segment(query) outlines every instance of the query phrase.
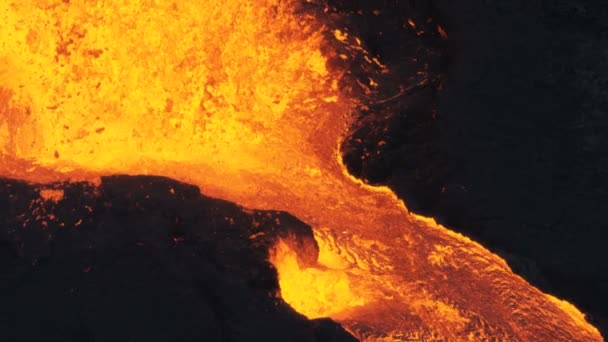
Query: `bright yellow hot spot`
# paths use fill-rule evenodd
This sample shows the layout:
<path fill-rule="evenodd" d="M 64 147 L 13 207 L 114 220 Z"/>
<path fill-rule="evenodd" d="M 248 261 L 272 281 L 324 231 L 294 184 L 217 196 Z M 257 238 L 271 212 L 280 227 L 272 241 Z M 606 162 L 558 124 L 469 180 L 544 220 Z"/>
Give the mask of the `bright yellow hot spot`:
<path fill-rule="evenodd" d="M 281 278 L 281 296 L 299 312 L 310 318 L 317 318 L 337 315 L 349 309 L 362 306 L 367 303 L 367 298 L 360 296 L 357 290 L 353 289 L 350 279 L 346 273 L 326 267 L 317 267 L 304 268 L 298 262 L 297 255 L 284 241 L 280 241 L 275 248 L 271 260 L 276 266 Z"/>
<path fill-rule="evenodd" d="M 79 179 L 92 180 L 114 173 L 163 175 L 200 186 L 204 193 L 238 203 L 249 208 L 286 210 L 314 227 L 320 249 L 317 265 L 300 265 L 295 251 L 281 241 L 271 256 L 278 271 L 283 298 L 308 317 L 332 316 L 361 339 L 403 340 L 600 341 L 600 335 L 574 306 L 546 295 L 513 274 L 504 261 L 477 244 L 436 224 L 433 220 L 411 214 L 389 189 L 366 186 L 346 173 L 337 149 L 359 101 L 340 63 L 351 60 L 346 53 L 364 53 L 357 38 L 323 20 L 326 16 L 309 3 L 303 7 L 295 0 L 117 0 L 111 1 L 95 0 L 0 0 L 0 176 L 39 182 Z M 377 58 L 364 57 L 370 63 L 380 64 Z M 55 193 L 41 193 L 42 197 L 55 198 Z"/>
<path fill-rule="evenodd" d="M 89 1 L 80 6 L 60 1 L 3 1 L 0 7 L 0 79 L 3 114 L 0 118 L 0 151 L 44 165 L 60 165 L 71 168 L 86 166 L 87 170 L 123 172 L 153 161 L 200 164 L 230 172 L 245 170 L 276 170 L 286 167 L 275 160 L 278 153 L 268 153 L 269 147 L 287 154 L 294 147 L 308 144 L 320 134 L 325 134 L 327 115 L 319 116 L 319 112 L 348 114 L 348 110 L 335 106 L 340 94 L 329 76 L 325 57 L 320 51 L 322 37 L 315 22 L 304 17 L 296 21 L 288 12 L 294 9 L 278 1 Z"/>

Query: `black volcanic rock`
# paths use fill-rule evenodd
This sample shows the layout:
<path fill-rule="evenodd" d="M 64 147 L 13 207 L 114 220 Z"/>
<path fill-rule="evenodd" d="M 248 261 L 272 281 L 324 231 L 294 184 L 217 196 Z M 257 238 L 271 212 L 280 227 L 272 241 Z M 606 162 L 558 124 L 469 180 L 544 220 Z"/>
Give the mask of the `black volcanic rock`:
<path fill-rule="evenodd" d="M 355 341 L 340 326 L 328 320 L 310 321 L 295 312 L 277 296 L 278 284 L 276 271 L 267 260 L 268 250 L 279 237 L 289 238 L 294 246 L 315 259 L 317 248 L 309 227 L 285 213 L 245 210 L 233 204 L 201 195 L 198 188 L 159 177 L 138 177 L 116 176 L 103 179 L 99 187 L 78 183 L 35 186 L 12 180 L 0 180 L 0 332 L 1 341 L 317 341 Z M 64 190 L 64 198 L 57 202 L 40 199 L 39 192 L 42 187 Z"/>
<path fill-rule="evenodd" d="M 608 222 L 604 216 L 608 204 L 608 2 L 599 0 L 514 1 L 510 0 L 466 0 L 388 1 L 377 7 L 388 8 L 363 25 L 373 26 L 358 31 L 383 33 L 366 37 L 366 44 L 393 51 L 384 61 L 393 74 L 392 86 L 413 84 L 406 70 L 426 66 L 428 83 L 388 103 L 391 107 L 362 114 L 342 148 L 350 172 L 373 184 L 387 184 L 401 197 L 412 211 L 435 217 L 451 228 L 473 238 L 505 258 L 516 272 L 541 289 L 576 304 L 605 335 L 608 331 Z M 445 29 L 449 39 L 440 41 L 435 33 L 418 35 L 391 24 L 395 18 L 431 18 Z M 386 41 L 400 41 L 400 44 L 386 45 Z M 413 55 L 417 58 L 394 58 Z"/>

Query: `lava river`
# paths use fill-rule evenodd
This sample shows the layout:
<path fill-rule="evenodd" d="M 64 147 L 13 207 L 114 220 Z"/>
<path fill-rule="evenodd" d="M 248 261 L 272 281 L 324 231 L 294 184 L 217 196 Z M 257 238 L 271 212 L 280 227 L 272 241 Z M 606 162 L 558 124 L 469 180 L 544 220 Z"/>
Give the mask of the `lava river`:
<path fill-rule="evenodd" d="M 352 71 L 383 69 L 379 60 L 366 54 L 361 42 L 338 25 L 339 20 L 322 4 L 314 1 L 254 0 L 204 1 L 118 0 L 114 1 L 10 0 L 0 2 L 0 176 L 38 183 L 77 180 L 97 181 L 99 176 L 117 174 L 161 175 L 198 185 L 205 194 L 232 201 L 248 208 L 284 210 L 313 226 L 319 249 L 318 263 L 302 266 L 288 243 L 280 242 L 270 257 L 279 273 L 282 298 L 309 318 L 330 316 L 362 340 L 602 341 L 599 333 L 574 306 L 540 291 L 512 272 L 505 261 L 469 239 L 436 224 L 434 220 L 411 214 L 389 188 L 367 186 L 345 172 L 338 149 L 355 115 L 365 105 L 363 89 L 375 87 L 372 70 L 367 79 Z"/>

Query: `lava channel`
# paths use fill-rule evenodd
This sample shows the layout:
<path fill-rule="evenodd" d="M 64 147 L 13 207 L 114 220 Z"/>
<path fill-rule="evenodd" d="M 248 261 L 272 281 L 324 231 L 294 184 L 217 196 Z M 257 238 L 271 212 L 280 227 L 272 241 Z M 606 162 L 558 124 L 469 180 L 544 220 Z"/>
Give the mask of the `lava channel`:
<path fill-rule="evenodd" d="M 369 186 L 350 176 L 341 162 L 339 146 L 353 119 L 363 104 L 351 68 L 379 67 L 379 60 L 367 56 L 359 40 L 342 31 L 320 3 L 275 0 L 185 1 L 130 0 L 102 1 L 21 0 L 0 3 L 0 176 L 38 183 L 74 180 L 98 181 L 100 176 L 116 174 L 161 175 L 199 186 L 205 194 L 237 203 L 247 208 L 285 210 L 312 226 L 320 248 L 318 264 L 301 266 L 286 243 L 279 243 L 272 253 L 284 299 L 308 318 L 330 316 L 362 340 L 403 340 L 602 341 L 598 330 L 585 321 L 584 315 L 571 304 L 541 292 L 511 271 L 506 262 L 480 245 L 427 219 L 411 213 L 389 188 Z"/>

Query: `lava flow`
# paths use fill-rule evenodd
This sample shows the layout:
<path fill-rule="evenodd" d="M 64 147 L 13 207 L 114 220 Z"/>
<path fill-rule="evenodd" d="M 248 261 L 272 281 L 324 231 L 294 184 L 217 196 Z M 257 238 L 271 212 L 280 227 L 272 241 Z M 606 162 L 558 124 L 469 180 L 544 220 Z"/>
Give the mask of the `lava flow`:
<path fill-rule="evenodd" d="M 318 265 L 301 265 L 287 242 L 279 242 L 271 256 L 279 273 L 283 299 L 309 318 L 331 316 L 361 340 L 401 340 L 602 341 L 600 334 L 573 305 L 539 291 L 509 269 L 505 262 L 476 243 L 427 219 L 408 212 L 404 204 L 387 188 L 369 186 L 350 176 L 342 165 L 338 147 L 362 102 L 351 68 L 363 68 L 357 60 L 380 68 L 379 61 L 366 55 L 360 41 L 332 23 L 332 16 L 318 3 L 276 0 L 185 1 L 136 0 L 104 1 L 24 0 L 0 2 L 0 176 L 39 183 L 74 180 L 96 181 L 99 176 L 115 174 L 161 175 L 198 185 L 204 193 L 251 208 L 285 210 L 314 227 L 319 249 Z"/>

